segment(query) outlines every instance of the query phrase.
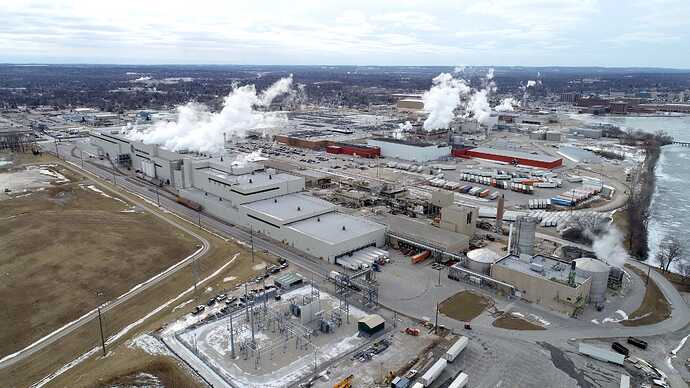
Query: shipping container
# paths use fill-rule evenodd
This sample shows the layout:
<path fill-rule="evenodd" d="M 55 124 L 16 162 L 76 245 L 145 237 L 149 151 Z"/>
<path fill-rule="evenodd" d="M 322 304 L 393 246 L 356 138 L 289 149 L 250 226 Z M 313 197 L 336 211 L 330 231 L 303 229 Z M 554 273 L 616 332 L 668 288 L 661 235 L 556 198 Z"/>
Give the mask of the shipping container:
<path fill-rule="evenodd" d="M 619 353 L 627 357 L 629 354 L 629 349 L 621 344 L 617 342 L 613 342 L 611 346 L 612 349 L 618 353 Z"/>
<path fill-rule="evenodd" d="M 628 337 L 627 342 L 630 344 L 642 349 L 646 349 L 648 345 L 649 344 L 645 341 L 635 337 Z"/>
<path fill-rule="evenodd" d="M 430 255 L 430 251 L 426 250 L 411 257 L 411 262 L 412 264 L 416 264 L 427 259 Z"/>
<path fill-rule="evenodd" d="M 442 372 L 446 368 L 447 364 L 447 359 L 441 358 L 435 362 L 420 379 L 420 381 L 425 387 L 429 387 Z"/>
<path fill-rule="evenodd" d="M 467 385 L 469 376 L 465 373 L 461 372 L 453 381 L 448 387 L 449 388 L 462 388 L 466 386 Z"/>
<path fill-rule="evenodd" d="M 466 336 L 461 336 L 446 352 L 444 358 L 449 362 L 453 362 L 460 353 L 467 347 L 469 340 Z"/>

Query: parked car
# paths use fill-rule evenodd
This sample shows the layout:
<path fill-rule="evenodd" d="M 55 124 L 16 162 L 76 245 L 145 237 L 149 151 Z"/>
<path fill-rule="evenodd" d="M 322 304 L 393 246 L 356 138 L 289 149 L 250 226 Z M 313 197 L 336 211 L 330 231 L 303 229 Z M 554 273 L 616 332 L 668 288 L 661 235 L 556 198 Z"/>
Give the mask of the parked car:
<path fill-rule="evenodd" d="M 230 305 L 236 302 L 239 299 L 235 296 L 229 298 L 225 301 L 226 305 Z"/>
<path fill-rule="evenodd" d="M 207 306 L 201 305 L 197 305 L 192 312 L 192 315 L 197 315 L 204 311 L 206 307 Z"/>
<path fill-rule="evenodd" d="M 216 296 L 216 300 L 219 302 L 220 302 L 226 299 L 227 297 L 227 295 L 223 293 L 224 294 L 220 294 Z"/>
<path fill-rule="evenodd" d="M 207 303 L 207 307 L 208 305 L 209 307 L 216 303 L 216 297 L 212 297 L 212 299 L 211 297 Z"/>

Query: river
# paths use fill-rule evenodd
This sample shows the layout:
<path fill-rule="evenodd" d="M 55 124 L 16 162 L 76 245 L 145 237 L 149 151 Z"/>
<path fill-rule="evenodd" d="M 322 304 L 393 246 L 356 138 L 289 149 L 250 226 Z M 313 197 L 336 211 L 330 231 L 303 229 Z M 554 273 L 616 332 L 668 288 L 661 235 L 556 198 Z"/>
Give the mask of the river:
<path fill-rule="evenodd" d="M 670 145 L 663 148 L 656 167 L 656 187 L 650 210 L 650 221 L 648 225 L 648 237 L 650 263 L 657 263 L 655 258 L 660 242 L 667 236 L 675 235 L 685 244 L 686 252 L 690 252 L 690 245 L 687 238 L 687 234 L 690 229 L 690 167 L 690 147 L 683 147 Z M 633 128 L 652 133 L 662 130 L 673 136 L 674 140 L 690 142 L 690 115 L 674 116 L 607 116 L 575 115 L 577 119 L 592 123 L 607 123 L 615 125 L 623 129 Z"/>

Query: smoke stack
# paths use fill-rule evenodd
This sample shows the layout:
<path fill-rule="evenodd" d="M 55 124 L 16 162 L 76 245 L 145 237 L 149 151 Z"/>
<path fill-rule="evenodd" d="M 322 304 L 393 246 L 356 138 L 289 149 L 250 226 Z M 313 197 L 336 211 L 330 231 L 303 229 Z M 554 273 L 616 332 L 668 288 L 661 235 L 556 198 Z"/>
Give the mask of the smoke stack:
<path fill-rule="evenodd" d="M 497 233 L 500 233 L 502 229 L 502 224 L 504 213 L 504 195 L 501 195 L 498 202 L 495 228 Z"/>

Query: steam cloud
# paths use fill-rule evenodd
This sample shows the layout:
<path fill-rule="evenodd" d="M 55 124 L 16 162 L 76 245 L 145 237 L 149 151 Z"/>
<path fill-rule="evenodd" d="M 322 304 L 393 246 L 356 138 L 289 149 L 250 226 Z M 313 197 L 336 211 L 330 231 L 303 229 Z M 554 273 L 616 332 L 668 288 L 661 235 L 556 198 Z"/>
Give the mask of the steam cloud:
<path fill-rule="evenodd" d="M 629 257 L 626 250 L 623 245 L 623 237 L 620 231 L 614 226 L 610 226 L 607 230 L 597 236 L 590 236 L 592 240 L 592 248 L 597 257 L 611 265 L 622 268 L 627 258 Z"/>
<path fill-rule="evenodd" d="M 526 88 L 528 88 L 536 86 L 537 82 L 534 80 L 528 80 L 527 83 Z"/>
<path fill-rule="evenodd" d="M 407 132 L 412 131 L 413 127 L 410 121 L 406 121 L 403 125 L 403 123 L 398 124 L 398 128 L 395 129 L 393 133 L 393 137 L 396 139 L 400 140 L 404 138 L 404 133 Z"/>
<path fill-rule="evenodd" d="M 432 88 L 423 94 L 422 99 L 424 106 L 424 112 L 428 113 L 428 116 L 424 122 L 423 127 L 426 130 L 442 129 L 447 128 L 455 116 L 454 111 L 461 103 L 460 97 L 469 93 L 470 89 L 465 80 L 456 78 L 452 75 L 447 73 L 442 73 L 432 80 Z"/>
<path fill-rule="evenodd" d="M 247 85 L 235 88 L 225 97 L 222 110 L 215 113 L 210 112 L 206 106 L 193 102 L 177 107 L 178 117 L 177 121 L 156 123 L 150 130 L 145 131 L 131 130 L 128 135 L 130 139 L 143 141 L 148 144 L 159 144 L 164 148 L 172 151 L 187 150 L 201 152 L 217 152 L 222 150 L 224 146 L 224 132 L 228 137 L 244 134 L 247 130 L 284 124 L 286 117 L 269 112 L 256 112 L 254 107 L 268 107 L 277 96 L 290 92 L 293 80 L 291 76 L 281 79 L 258 95 L 254 85 Z"/>
<path fill-rule="evenodd" d="M 484 88 L 473 93 L 467 105 L 466 113 L 465 117 L 469 117 L 470 113 L 474 116 L 475 120 L 483 125 L 489 125 L 491 121 L 491 108 L 488 101 L 488 94 L 496 91 L 496 85 L 493 80 L 494 76 L 494 69 L 490 68 L 488 71 L 484 80 Z"/>
<path fill-rule="evenodd" d="M 514 98 L 510 97 L 502 100 L 500 104 L 494 108 L 495 111 L 500 112 L 507 112 L 514 111 L 513 105 L 518 105 L 518 101 Z"/>

